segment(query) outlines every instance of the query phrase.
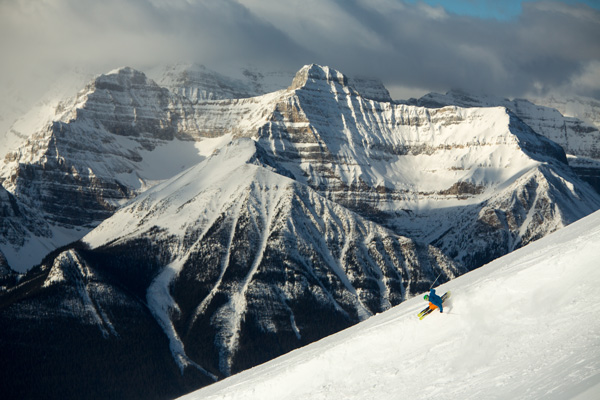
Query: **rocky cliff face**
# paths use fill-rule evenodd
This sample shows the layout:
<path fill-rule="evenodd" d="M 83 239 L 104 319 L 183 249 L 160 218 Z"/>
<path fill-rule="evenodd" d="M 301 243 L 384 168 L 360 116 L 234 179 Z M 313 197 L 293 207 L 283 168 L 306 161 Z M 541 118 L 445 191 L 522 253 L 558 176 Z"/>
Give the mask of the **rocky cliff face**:
<path fill-rule="evenodd" d="M 541 235 L 579 218 L 571 215 L 572 205 L 559 205 L 553 202 L 524 202 L 526 214 L 539 212 L 546 217 L 538 219 L 521 218 L 514 224 L 488 228 L 489 236 L 472 241 L 460 232 L 472 232 L 480 223 L 480 213 L 485 206 L 506 213 L 511 202 L 489 203 L 496 198 L 512 199 L 523 183 L 519 178 L 530 173 L 544 181 L 556 172 L 567 179 L 560 185 L 541 184 L 549 191 L 569 192 L 573 181 L 581 193 L 577 209 L 584 215 L 597 208 L 598 197 L 577 179 L 567 166 L 564 152 L 555 144 L 539 135 L 505 108 L 477 109 L 464 109 L 453 107 L 430 109 L 369 101 L 356 94 L 342 74 L 315 65 L 306 67 L 298 73 L 291 88 L 293 92 L 279 99 L 271 120 L 259 130 L 257 141 L 278 167 L 316 190 L 324 196 L 357 212 L 369 219 L 383 223 L 400 234 L 434 243 L 442 232 L 454 231 L 454 237 L 443 247 L 469 268 L 474 268 Z M 541 171 L 542 164 L 551 164 L 550 170 Z M 547 193 L 550 198 L 559 194 Z M 463 229 L 453 230 L 457 225 Z"/>
<path fill-rule="evenodd" d="M 49 226 L 34 212 L 19 202 L 11 193 L 0 187 L 0 240 L 5 244 L 9 244 L 15 246 L 22 246 L 30 232 L 38 236 L 51 236 Z"/>
<path fill-rule="evenodd" d="M 2 172 L 2 185 L 22 201 L 43 211 L 53 223 L 76 226 L 91 226 L 111 215 L 122 201 L 133 196 L 135 188 L 121 182 L 122 176 L 140 169 L 135 167 L 142 159 L 139 150 L 151 149 L 161 141 L 173 139 L 174 130 L 168 117 L 169 92 L 148 81 L 142 73 L 127 68 L 97 78 L 80 93 L 72 105 L 68 106 L 59 120 L 52 122 L 26 140 L 19 148 L 6 156 Z"/>
<path fill-rule="evenodd" d="M 10 193 L 0 186 L 0 275 L 4 274 L 3 269 L 10 271 L 11 267 L 17 271 L 23 272 L 40 262 L 45 254 L 58 247 L 66 244 L 70 241 L 64 239 L 64 232 L 52 229 L 52 225 L 45 220 L 38 210 L 33 209 L 20 201 Z M 84 235 L 88 231 L 81 231 L 79 235 Z"/>
<path fill-rule="evenodd" d="M 551 106 L 536 105 L 526 99 L 518 99 L 512 100 L 481 96 L 473 96 L 461 91 L 449 91 L 444 95 L 433 93 L 428 94 L 419 99 L 412 99 L 405 103 L 427 107 L 442 107 L 450 105 L 456 105 L 462 107 L 489 107 L 502 106 L 508 109 L 538 133 L 559 144 L 570 158 L 568 163 L 578 172 L 579 176 L 591 184 L 600 192 L 600 132 L 594 122 L 596 117 L 593 101 L 585 104 L 570 102 L 569 105 L 550 100 L 540 102 Z M 561 113 L 566 111 L 582 116 L 583 119 Z M 552 105 L 560 106 L 562 111 L 552 108 Z"/>

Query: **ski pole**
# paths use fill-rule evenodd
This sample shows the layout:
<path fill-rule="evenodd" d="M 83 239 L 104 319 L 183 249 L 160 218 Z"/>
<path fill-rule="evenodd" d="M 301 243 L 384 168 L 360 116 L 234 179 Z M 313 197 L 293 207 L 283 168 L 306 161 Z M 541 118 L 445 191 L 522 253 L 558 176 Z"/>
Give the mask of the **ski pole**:
<path fill-rule="evenodd" d="M 440 272 L 430 287 L 430 291 L 431 289 L 435 283 L 436 283 L 438 279 L 441 275 L 442 271 L 440 271 Z"/>

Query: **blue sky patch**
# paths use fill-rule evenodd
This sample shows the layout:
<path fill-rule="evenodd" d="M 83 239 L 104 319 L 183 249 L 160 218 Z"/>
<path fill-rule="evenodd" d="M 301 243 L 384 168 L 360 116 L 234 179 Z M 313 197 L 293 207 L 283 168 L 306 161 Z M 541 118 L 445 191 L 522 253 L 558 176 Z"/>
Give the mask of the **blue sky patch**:
<path fill-rule="evenodd" d="M 522 10 L 521 4 L 525 2 L 532 2 L 536 0 L 439 0 L 407 0 L 407 3 L 413 3 L 423 2 L 433 6 L 441 6 L 449 13 L 485 19 L 494 19 L 502 21 L 513 20 L 517 18 L 521 14 Z M 557 2 L 567 4 L 585 4 L 593 8 L 600 10 L 600 0 L 562 0 Z"/>

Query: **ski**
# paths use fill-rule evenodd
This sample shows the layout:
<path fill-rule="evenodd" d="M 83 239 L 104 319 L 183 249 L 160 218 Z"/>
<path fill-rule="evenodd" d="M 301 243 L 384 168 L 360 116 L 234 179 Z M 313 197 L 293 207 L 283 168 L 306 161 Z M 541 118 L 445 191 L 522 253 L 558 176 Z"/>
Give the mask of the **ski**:
<path fill-rule="evenodd" d="M 426 316 L 430 314 L 430 313 L 434 311 L 433 309 L 429 308 L 429 306 L 428 306 L 418 314 L 419 319 L 421 320 Z M 452 292 L 448 291 L 441 296 L 442 300 L 442 304 L 450 297 L 451 293 Z"/>

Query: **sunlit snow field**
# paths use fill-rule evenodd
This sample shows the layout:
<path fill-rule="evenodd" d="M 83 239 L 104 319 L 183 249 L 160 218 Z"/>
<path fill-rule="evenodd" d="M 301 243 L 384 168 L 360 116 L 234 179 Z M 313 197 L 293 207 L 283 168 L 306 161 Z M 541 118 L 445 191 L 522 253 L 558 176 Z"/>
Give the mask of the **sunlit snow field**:
<path fill-rule="evenodd" d="M 600 399 L 600 290 L 600 211 L 485 266 L 439 287 L 439 294 L 451 289 L 453 295 L 443 314 L 435 312 L 421 321 L 415 316 L 426 304 L 419 296 L 353 327 L 267 363 L 185 396 L 185 399 L 427 399 Z"/>

